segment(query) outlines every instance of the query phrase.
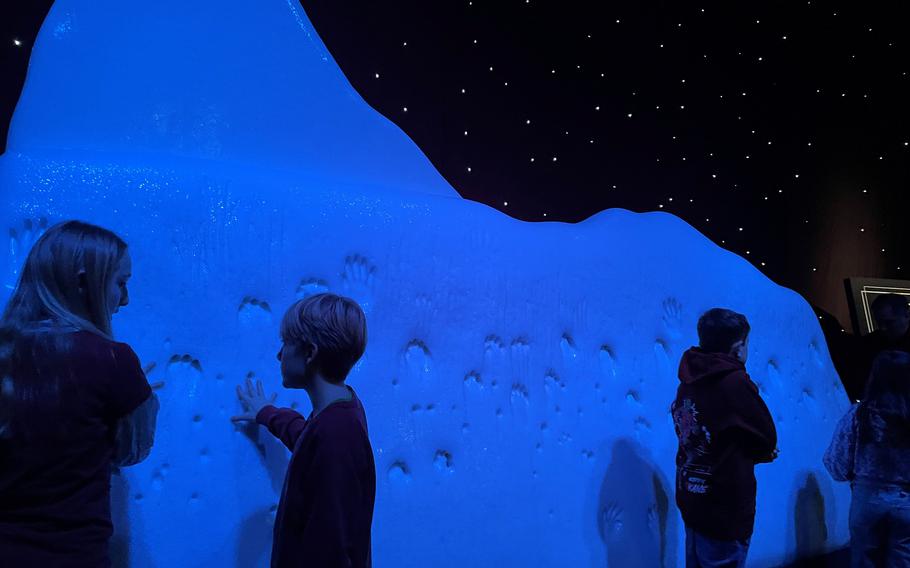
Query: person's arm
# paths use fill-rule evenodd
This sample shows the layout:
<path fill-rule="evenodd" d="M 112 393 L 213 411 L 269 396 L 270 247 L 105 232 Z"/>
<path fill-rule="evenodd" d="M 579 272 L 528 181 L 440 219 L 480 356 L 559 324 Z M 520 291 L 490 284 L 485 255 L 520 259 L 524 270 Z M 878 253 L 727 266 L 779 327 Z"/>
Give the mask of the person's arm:
<path fill-rule="evenodd" d="M 135 465 L 147 458 L 153 446 L 156 427 L 157 415 L 160 407 L 157 395 L 151 393 L 148 398 L 131 413 L 117 421 L 115 433 L 114 452 L 112 459 L 114 465 L 120 467 Z"/>
<path fill-rule="evenodd" d="M 291 451 L 293 452 L 297 441 L 305 428 L 307 421 L 301 414 L 292 409 L 286 408 L 278 408 L 272 405 L 266 405 L 259 410 L 256 415 L 256 422 L 265 427 Z"/>
<path fill-rule="evenodd" d="M 759 393 L 758 389 L 745 372 L 741 375 L 730 377 L 730 384 L 731 388 L 728 401 L 732 416 L 731 424 L 737 431 L 756 463 L 768 463 L 777 458 L 777 433 L 771 414 Z"/>
<path fill-rule="evenodd" d="M 854 405 L 840 420 L 836 427 L 830 444 L 823 457 L 823 463 L 833 479 L 837 481 L 847 481 L 852 480 L 854 476 L 856 441 L 855 417 L 858 405 Z"/>
<path fill-rule="evenodd" d="M 233 422 L 256 422 L 264 426 L 277 438 L 282 441 L 289 450 L 293 452 L 297 441 L 306 426 L 307 421 L 302 415 L 291 409 L 285 408 L 277 408 L 273 405 L 277 398 L 277 394 L 266 395 L 261 381 L 247 378 L 244 386 L 237 386 L 237 392 L 238 398 L 244 409 L 244 413 L 231 418 Z"/>
<path fill-rule="evenodd" d="M 105 401 L 105 415 L 111 426 L 113 443 L 112 462 L 113 466 L 129 466 L 140 462 L 148 456 L 154 442 L 154 435 L 159 403 L 150 386 L 137 356 L 127 344 L 113 343 L 110 348 L 107 389 Z"/>

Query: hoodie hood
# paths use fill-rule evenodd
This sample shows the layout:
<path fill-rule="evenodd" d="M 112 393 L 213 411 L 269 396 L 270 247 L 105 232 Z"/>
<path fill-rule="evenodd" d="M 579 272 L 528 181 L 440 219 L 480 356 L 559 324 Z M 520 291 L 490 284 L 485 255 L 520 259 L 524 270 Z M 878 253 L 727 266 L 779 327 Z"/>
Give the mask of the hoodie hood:
<path fill-rule="evenodd" d="M 694 347 L 685 352 L 680 362 L 679 373 L 679 381 L 685 384 L 689 384 L 709 378 L 720 377 L 736 372 L 745 372 L 745 365 L 732 355 L 727 354 L 706 352 L 698 347 Z"/>

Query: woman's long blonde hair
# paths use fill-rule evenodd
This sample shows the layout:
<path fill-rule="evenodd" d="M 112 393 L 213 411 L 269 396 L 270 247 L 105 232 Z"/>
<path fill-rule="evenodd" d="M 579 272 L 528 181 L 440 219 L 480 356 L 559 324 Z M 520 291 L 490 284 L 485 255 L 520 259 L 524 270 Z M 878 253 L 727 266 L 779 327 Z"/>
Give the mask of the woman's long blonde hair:
<path fill-rule="evenodd" d="M 107 296 L 110 283 L 127 249 L 126 243 L 114 233 L 101 227 L 78 221 L 66 221 L 50 227 L 36 242 L 29 253 L 17 284 L 0 319 L 0 328 L 6 331 L 21 332 L 34 327 L 56 327 L 91 331 L 108 338 L 112 337 L 111 312 Z"/>

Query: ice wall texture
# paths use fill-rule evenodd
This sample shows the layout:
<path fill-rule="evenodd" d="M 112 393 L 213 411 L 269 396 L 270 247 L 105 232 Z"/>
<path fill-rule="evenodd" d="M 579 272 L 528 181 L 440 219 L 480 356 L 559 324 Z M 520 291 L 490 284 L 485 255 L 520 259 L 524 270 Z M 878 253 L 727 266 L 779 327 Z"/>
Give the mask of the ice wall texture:
<path fill-rule="evenodd" d="M 129 241 L 134 259 L 133 303 L 115 318 L 118 337 L 132 344 L 156 381 L 165 380 L 157 445 L 148 461 L 114 478 L 115 559 L 120 566 L 255 566 L 267 563 L 271 524 L 288 454 L 262 430 L 236 430 L 228 418 L 238 410 L 233 387 L 250 374 L 279 390 L 277 320 L 292 300 L 327 289 L 353 296 L 369 313 L 370 345 L 350 380 L 366 404 L 378 471 L 374 553 L 376 566 L 682 566 L 683 531 L 673 497 L 675 438 L 668 413 L 679 355 L 694 342 L 697 315 L 719 304 L 749 314 L 754 330 L 749 367 L 779 425 L 781 458 L 758 470 L 759 506 L 751 564 L 770 565 L 846 542 L 849 490 L 832 482 L 821 465 L 822 451 L 847 404 L 813 313 L 801 297 L 770 282 L 741 258 L 721 249 L 674 216 L 609 210 L 577 225 L 519 222 L 483 205 L 459 199 L 402 132 L 367 107 L 353 92 L 294 0 L 214 0 L 140 2 L 58 0 L 42 29 L 0 171 L 2 221 L 11 233 L 4 283 L 11 284 L 26 251 L 46 223 L 77 217 L 112 227 Z M 281 391 L 280 402 L 309 411 L 304 393 Z"/>

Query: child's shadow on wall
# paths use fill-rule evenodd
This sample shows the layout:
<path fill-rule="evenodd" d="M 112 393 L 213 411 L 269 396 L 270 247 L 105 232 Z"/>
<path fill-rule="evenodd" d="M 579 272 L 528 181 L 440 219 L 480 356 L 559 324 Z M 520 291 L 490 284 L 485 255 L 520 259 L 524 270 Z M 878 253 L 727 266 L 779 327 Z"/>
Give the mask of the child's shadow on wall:
<path fill-rule="evenodd" d="M 269 552 L 271 548 L 273 529 L 278 498 L 282 491 L 290 456 L 287 447 L 254 422 L 241 427 L 241 431 L 252 441 L 262 464 L 268 475 L 275 498 L 275 503 L 267 507 L 259 509 L 244 519 L 238 528 L 237 551 L 237 567 L 242 568 L 268 566 Z"/>
<path fill-rule="evenodd" d="M 677 526 L 676 515 L 671 514 L 671 494 L 658 468 L 646 457 L 647 453 L 638 443 L 628 439 L 619 439 L 613 444 L 611 461 L 607 469 L 599 492 L 598 507 L 598 531 L 606 547 L 608 565 L 612 568 L 623 567 L 671 567 L 676 565 L 676 544 Z"/>
<path fill-rule="evenodd" d="M 257 511 L 243 520 L 238 530 L 237 555 L 236 567 L 241 568 L 264 567 L 269 565 L 269 555 L 271 546 L 275 506 Z"/>
<path fill-rule="evenodd" d="M 793 499 L 793 514 L 790 541 L 794 555 L 793 560 L 804 561 L 822 553 L 828 545 L 829 538 L 827 524 L 829 513 L 826 509 L 825 493 L 830 493 L 830 488 L 825 492 L 814 472 L 803 472 L 797 479 L 796 488 Z"/>

